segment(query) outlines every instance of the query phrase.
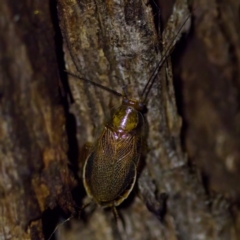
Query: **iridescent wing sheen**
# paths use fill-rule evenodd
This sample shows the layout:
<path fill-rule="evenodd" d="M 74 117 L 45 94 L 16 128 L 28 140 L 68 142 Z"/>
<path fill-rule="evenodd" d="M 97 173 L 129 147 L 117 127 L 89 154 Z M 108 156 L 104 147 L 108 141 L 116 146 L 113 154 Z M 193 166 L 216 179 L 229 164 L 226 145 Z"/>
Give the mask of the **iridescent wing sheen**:
<path fill-rule="evenodd" d="M 128 196 L 135 182 L 137 173 L 137 167 L 141 152 L 141 146 L 142 138 L 140 133 L 133 134 L 123 133 L 122 135 L 113 131 L 109 128 L 105 127 L 104 131 L 96 143 L 94 148 L 85 162 L 84 171 L 84 184 L 89 195 L 98 203 L 103 206 L 118 205 Z"/>

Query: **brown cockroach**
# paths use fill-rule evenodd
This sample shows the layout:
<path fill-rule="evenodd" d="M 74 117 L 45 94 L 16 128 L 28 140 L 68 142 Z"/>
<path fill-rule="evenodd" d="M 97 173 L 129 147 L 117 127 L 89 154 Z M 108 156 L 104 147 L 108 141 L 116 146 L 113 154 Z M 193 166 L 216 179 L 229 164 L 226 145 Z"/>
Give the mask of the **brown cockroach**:
<path fill-rule="evenodd" d="M 88 196 L 99 206 L 112 208 L 116 218 L 117 216 L 116 207 L 120 205 L 129 195 L 133 189 L 136 182 L 139 162 L 142 152 L 142 145 L 144 141 L 143 126 L 144 128 L 144 117 L 143 113 L 146 108 L 146 103 L 148 95 L 152 87 L 159 70 L 170 54 L 173 49 L 174 42 L 190 16 L 188 16 L 183 23 L 160 60 L 146 84 L 142 92 L 140 100 L 131 99 L 126 93 L 122 94 L 115 91 L 90 80 L 82 78 L 74 74 L 67 72 L 68 74 L 81 80 L 91 83 L 117 95 L 122 97 L 122 103 L 114 112 L 98 138 L 91 148 L 83 166 L 83 183 Z M 50 239 L 57 228 L 56 228 L 49 238 Z M 66 220 L 62 223 L 68 221 L 71 217 Z"/>
<path fill-rule="evenodd" d="M 83 167 L 83 181 L 85 189 L 88 195 L 94 202 L 103 207 L 111 207 L 114 211 L 115 215 L 117 213 L 115 207 L 121 204 L 130 194 L 135 184 L 137 177 L 137 170 L 141 154 L 143 139 L 143 131 L 144 119 L 143 112 L 146 108 L 146 103 L 147 97 L 153 85 L 156 76 L 160 68 L 166 60 L 173 48 L 172 43 L 171 43 L 158 64 L 143 90 L 141 96 L 141 100 L 130 99 L 126 94 L 115 93 L 123 98 L 121 106 L 114 111 L 110 120 L 105 126 L 102 132 L 92 147 Z M 178 32 L 179 33 L 188 19 L 187 18 Z M 104 86 L 103 87 L 111 92 L 114 91 Z M 92 84 L 98 85 L 96 82 Z M 175 38 L 171 41 L 173 42 Z"/>

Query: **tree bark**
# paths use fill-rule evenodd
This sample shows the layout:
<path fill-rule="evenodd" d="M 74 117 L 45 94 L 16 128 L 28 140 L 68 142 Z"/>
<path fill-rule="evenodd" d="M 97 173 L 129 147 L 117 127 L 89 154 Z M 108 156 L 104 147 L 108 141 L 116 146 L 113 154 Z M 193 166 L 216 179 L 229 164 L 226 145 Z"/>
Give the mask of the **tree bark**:
<path fill-rule="evenodd" d="M 55 208 L 58 204 L 66 210 L 72 210 L 71 186 L 75 180 L 69 174 L 67 153 L 68 149 L 66 129 L 66 122 L 63 103 L 59 94 L 59 77 L 53 26 L 48 3 L 41 3 L 37 1 L 22 1 L 18 3 L 14 1 L 0 1 L 0 55 L 1 63 L 0 92 L 0 172 L 1 202 L 0 239 L 44 239 L 42 221 L 45 210 Z"/>
<path fill-rule="evenodd" d="M 239 165 L 239 78 L 239 43 L 237 3 L 195 0 L 190 7 L 185 0 L 178 0 L 173 4 L 168 1 L 159 1 L 159 9 L 154 1 L 124 1 L 60 0 L 41 3 L 34 1 L 16 5 L 13 0 L 0 4 L 0 45 L 1 63 L 0 94 L 0 158 L 1 214 L 0 229 L 1 239 L 48 239 L 59 219 L 63 215 L 62 210 L 70 216 L 78 212 L 85 201 L 85 191 L 82 185 L 82 166 L 85 156 L 84 144 L 95 141 L 115 107 L 121 104 L 122 99 L 82 79 L 88 79 L 119 92 L 126 91 L 128 97 L 140 100 L 143 88 L 159 62 L 169 50 L 169 46 L 175 46 L 172 56 L 174 73 L 170 58 L 160 68 L 147 100 L 148 111 L 145 115 L 145 140 L 136 187 L 128 199 L 118 207 L 120 218 L 116 225 L 112 212 L 101 208 L 86 207 L 83 211 L 81 219 L 71 218 L 70 223 L 71 228 L 66 228 L 67 224 L 59 225 L 56 232 L 56 239 L 229 239 L 239 239 Z M 64 74 L 64 67 L 68 72 L 78 75 L 81 79 Z M 175 45 L 182 33 L 186 33 L 179 44 Z M 190 8 L 192 18 L 188 18 Z"/>

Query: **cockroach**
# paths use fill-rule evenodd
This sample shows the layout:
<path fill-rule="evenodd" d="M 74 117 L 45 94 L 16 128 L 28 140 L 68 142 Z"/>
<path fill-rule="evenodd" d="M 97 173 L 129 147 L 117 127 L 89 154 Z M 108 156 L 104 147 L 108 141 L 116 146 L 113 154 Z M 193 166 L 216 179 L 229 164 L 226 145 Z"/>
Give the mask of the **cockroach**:
<path fill-rule="evenodd" d="M 122 97 L 122 103 L 114 112 L 98 138 L 91 148 L 83 166 L 83 184 L 88 196 L 97 204 L 105 208 L 108 207 L 112 208 L 116 218 L 117 216 L 116 207 L 120 205 L 129 195 L 133 189 L 137 179 L 139 162 L 142 152 L 142 147 L 144 140 L 143 127 L 144 129 L 144 111 L 146 110 L 147 98 L 152 87 L 159 70 L 170 54 L 173 49 L 174 42 L 190 16 L 188 16 L 183 23 L 160 60 L 142 91 L 141 98 L 140 100 L 131 99 L 127 93 L 119 93 L 107 87 L 87 79 L 83 78 L 67 71 L 68 74 L 81 80 L 87 82 L 113 93 L 118 96 Z M 73 217 L 70 217 L 62 223 L 62 224 L 71 219 Z M 49 238 L 49 240 L 58 227 L 58 225 Z"/>
<path fill-rule="evenodd" d="M 142 136 L 143 118 L 142 111 L 144 110 L 145 106 L 144 102 L 140 102 L 124 97 L 123 98 L 122 105 L 116 109 L 109 122 L 105 126 L 100 136 L 92 148 L 89 155 L 86 160 L 83 169 L 83 180 L 85 189 L 87 193 L 95 202 L 103 207 L 110 207 L 114 208 L 123 202 L 128 197 L 134 186 L 137 176 L 137 170 L 143 141 Z"/>
<path fill-rule="evenodd" d="M 89 154 L 84 164 L 83 171 L 83 183 L 88 196 L 96 203 L 103 207 L 111 207 L 116 215 L 116 207 L 120 205 L 130 194 L 135 184 L 137 177 L 137 170 L 139 163 L 143 141 L 143 133 L 144 119 L 143 112 L 146 108 L 146 103 L 147 97 L 152 87 L 157 74 L 160 68 L 166 60 L 172 50 L 174 38 L 158 64 L 143 90 L 141 96 L 141 100 L 135 100 L 128 97 L 127 94 L 121 94 L 114 91 L 117 95 L 122 96 L 122 104 L 114 112 L 110 120 L 105 126 L 102 132 L 90 150 Z M 187 18 L 179 30 L 177 34 L 178 35 L 188 18 Z M 112 92 L 112 90 L 104 86 L 100 86 Z M 94 85 L 100 85 L 96 83 L 92 82 Z M 74 74 L 69 74 L 74 76 Z"/>

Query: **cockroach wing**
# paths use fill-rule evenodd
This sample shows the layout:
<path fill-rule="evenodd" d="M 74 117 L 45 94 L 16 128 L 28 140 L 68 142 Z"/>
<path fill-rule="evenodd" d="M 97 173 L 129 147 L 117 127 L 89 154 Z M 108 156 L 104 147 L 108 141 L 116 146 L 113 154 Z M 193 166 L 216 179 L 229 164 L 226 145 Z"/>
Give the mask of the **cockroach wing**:
<path fill-rule="evenodd" d="M 103 206 L 118 206 L 123 200 L 127 198 L 135 183 L 137 175 L 137 169 L 138 163 L 141 153 L 142 138 L 141 134 L 137 132 L 133 134 L 131 133 L 121 133 L 117 131 L 114 131 L 107 127 L 105 127 L 104 131 L 96 143 L 85 163 L 84 168 L 83 175 L 85 188 L 89 196 L 93 198 L 97 203 Z"/>

